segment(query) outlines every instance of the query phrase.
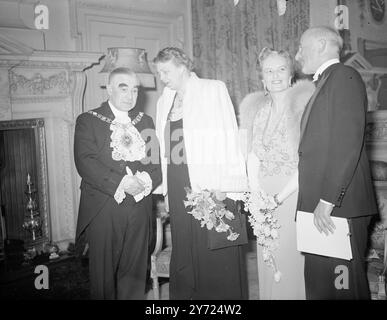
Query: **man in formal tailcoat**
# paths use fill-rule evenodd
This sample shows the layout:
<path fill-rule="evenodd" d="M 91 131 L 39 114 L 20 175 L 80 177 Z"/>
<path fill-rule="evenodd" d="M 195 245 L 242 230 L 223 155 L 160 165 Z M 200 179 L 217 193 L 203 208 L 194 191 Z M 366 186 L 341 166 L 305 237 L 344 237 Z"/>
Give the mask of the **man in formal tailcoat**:
<path fill-rule="evenodd" d="M 344 41 L 335 30 L 328 27 L 314 27 L 305 31 L 300 40 L 300 45 L 296 58 L 305 74 L 314 74 L 316 89 L 305 110 L 301 123 L 301 135 L 299 149 L 299 187 L 298 210 L 314 213 L 314 225 L 320 231 L 326 234 L 333 233 L 335 228 L 331 216 L 346 218 L 349 224 L 351 245 L 353 257 L 352 261 L 305 253 L 305 278 L 307 299 L 370 299 L 365 262 L 367 239 L 367 229 L 372 215 L 377 214 L 377 208 L 365 146 L 365 138 L 367 99 L 365 86 L 359 73 L 354 69 L 339 62 L 339 55 Z"/>
<path fill-rule="evenodd" d="M 89 248 L 89 263 L 91 299 L 144 299 L 145 289 L 148 255 L 149 229 L 151 219 L 152 207 L 151 191 L 161 183 L 161 172 L 158 153 L 158 144 L 154 129 L 152 118 L 136 109 L 139 81 L 136 74 L 126 68 L 117 68 L 110 73 L 107 88 L 109 99 L 98 108 L 84 113 L 77 118 L 75 131 L 74 154 L 76 167 L 81 178 L 81 195 L 76 234 L 77 240 L 84 231 Z"/>

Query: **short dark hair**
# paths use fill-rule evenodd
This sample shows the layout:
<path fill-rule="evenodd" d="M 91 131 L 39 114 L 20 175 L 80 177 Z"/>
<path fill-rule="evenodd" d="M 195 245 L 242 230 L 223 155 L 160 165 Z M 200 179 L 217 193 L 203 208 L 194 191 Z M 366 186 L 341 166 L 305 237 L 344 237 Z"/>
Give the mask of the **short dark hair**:
<path fill-rule="evenodd" d="M 172 60 L 176 65 L 183 65 L 190 71 L 192 71 L 194 66 L 193 62 L 182 49 L 174 47 L 167 47 L 158 52 L 157 56 L 152 60 L 154 64 L 167 62 Z"/>
<path fill-rule="evenodd" d="M 134 80 L 137 86 L 141 85 L 138 77 L 135 72 L 134 72 L 130 69 L 126 67 L 119 67 L 114 69 L 109 73 L 108 82 L 108 84 L 110 84 L 112 79 L 117 75 L 121 74 L 125 74 L 131 76 Z"/>

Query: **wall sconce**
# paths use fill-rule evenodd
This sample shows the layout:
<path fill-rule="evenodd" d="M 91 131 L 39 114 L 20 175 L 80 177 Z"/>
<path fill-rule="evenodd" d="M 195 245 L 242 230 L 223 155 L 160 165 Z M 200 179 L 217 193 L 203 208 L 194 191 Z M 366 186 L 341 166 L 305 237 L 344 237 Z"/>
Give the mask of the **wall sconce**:
<path fill-rule="evenodd" d="M 108 73 L 114 69 L 118 67 L 126 67 L 130 69 L 138 75 L 139 79 L 142 87 L 147 88 L 155 88 L 155 80 L 154 76 L 149 67 L 147 60 L 146 53 L 145 49 L 136 48 L 116 47 L 108 48 L 108 51 L 105 57 L 105 64 L 100 73 L 105 74 L 101 85 L 106 86 L 108 78 Z"/>

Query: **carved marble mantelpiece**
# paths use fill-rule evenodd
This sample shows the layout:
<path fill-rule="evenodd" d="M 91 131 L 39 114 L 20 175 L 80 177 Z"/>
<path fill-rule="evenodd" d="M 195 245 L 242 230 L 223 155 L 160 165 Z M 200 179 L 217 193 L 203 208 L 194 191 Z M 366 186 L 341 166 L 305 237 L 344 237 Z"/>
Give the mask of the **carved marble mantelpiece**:
<path fill-rule="evenodd" d="M 73 155 L 73 142 L 75 119 L 83 111 L 83 97 L 86 81 L 85 69 L 99 62 L 102 53 L 71 52 L 55 51 L 32 51 L 26 50 L 26 54 L 20 53 L 20 48 L 12 54 L 12 47 L 7 54 L 0 54 L 0 121 L 36 118 L 44 118 L 46 136 L 47 160 L 51 229 L 51 240 L 59 244 L 63 250 L 69 242 L 74 240 L 79 197 L 79 177 L 74 166 Z"/>

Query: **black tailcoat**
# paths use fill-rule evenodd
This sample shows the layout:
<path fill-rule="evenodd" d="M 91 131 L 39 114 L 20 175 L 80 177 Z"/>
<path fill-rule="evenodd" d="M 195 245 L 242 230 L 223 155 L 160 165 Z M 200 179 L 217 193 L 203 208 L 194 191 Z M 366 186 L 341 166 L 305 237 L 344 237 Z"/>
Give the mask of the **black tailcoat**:
<path fill-rule="evenodd" d="M 321 198 L 335 205 L 331 216 L 348 218 L 352 234 L 351 241 L 354 259 L 350 262 L 342 260 L 306 254 L 305 269 L 307 298 L 314 299 L 367 298 L 368 289 L 366 275 L 364 269 L 364 258 L 367 240 L 367 228 L 370 216 L 378 213 L 370 171 L 369 163 L 365 147 L 365 137 L 367 102 L 367 97 L 364 83 L 359 73 L 354 68 L 338 63 L 332 65 L 325 70 L 318 81 L 316 90 L 305 110 L 301 124 L 301 135 L 299 149 L 299 187 L 298 210 L 313 212 Z M 338 265 L 348 265 L 350 272 L 350 289 L 342 291 L 337 290 L 334 285 L 334 281 L 337 276 L 334 268 Z M 323 283 L 329 283 L 326 287 Z"/>

